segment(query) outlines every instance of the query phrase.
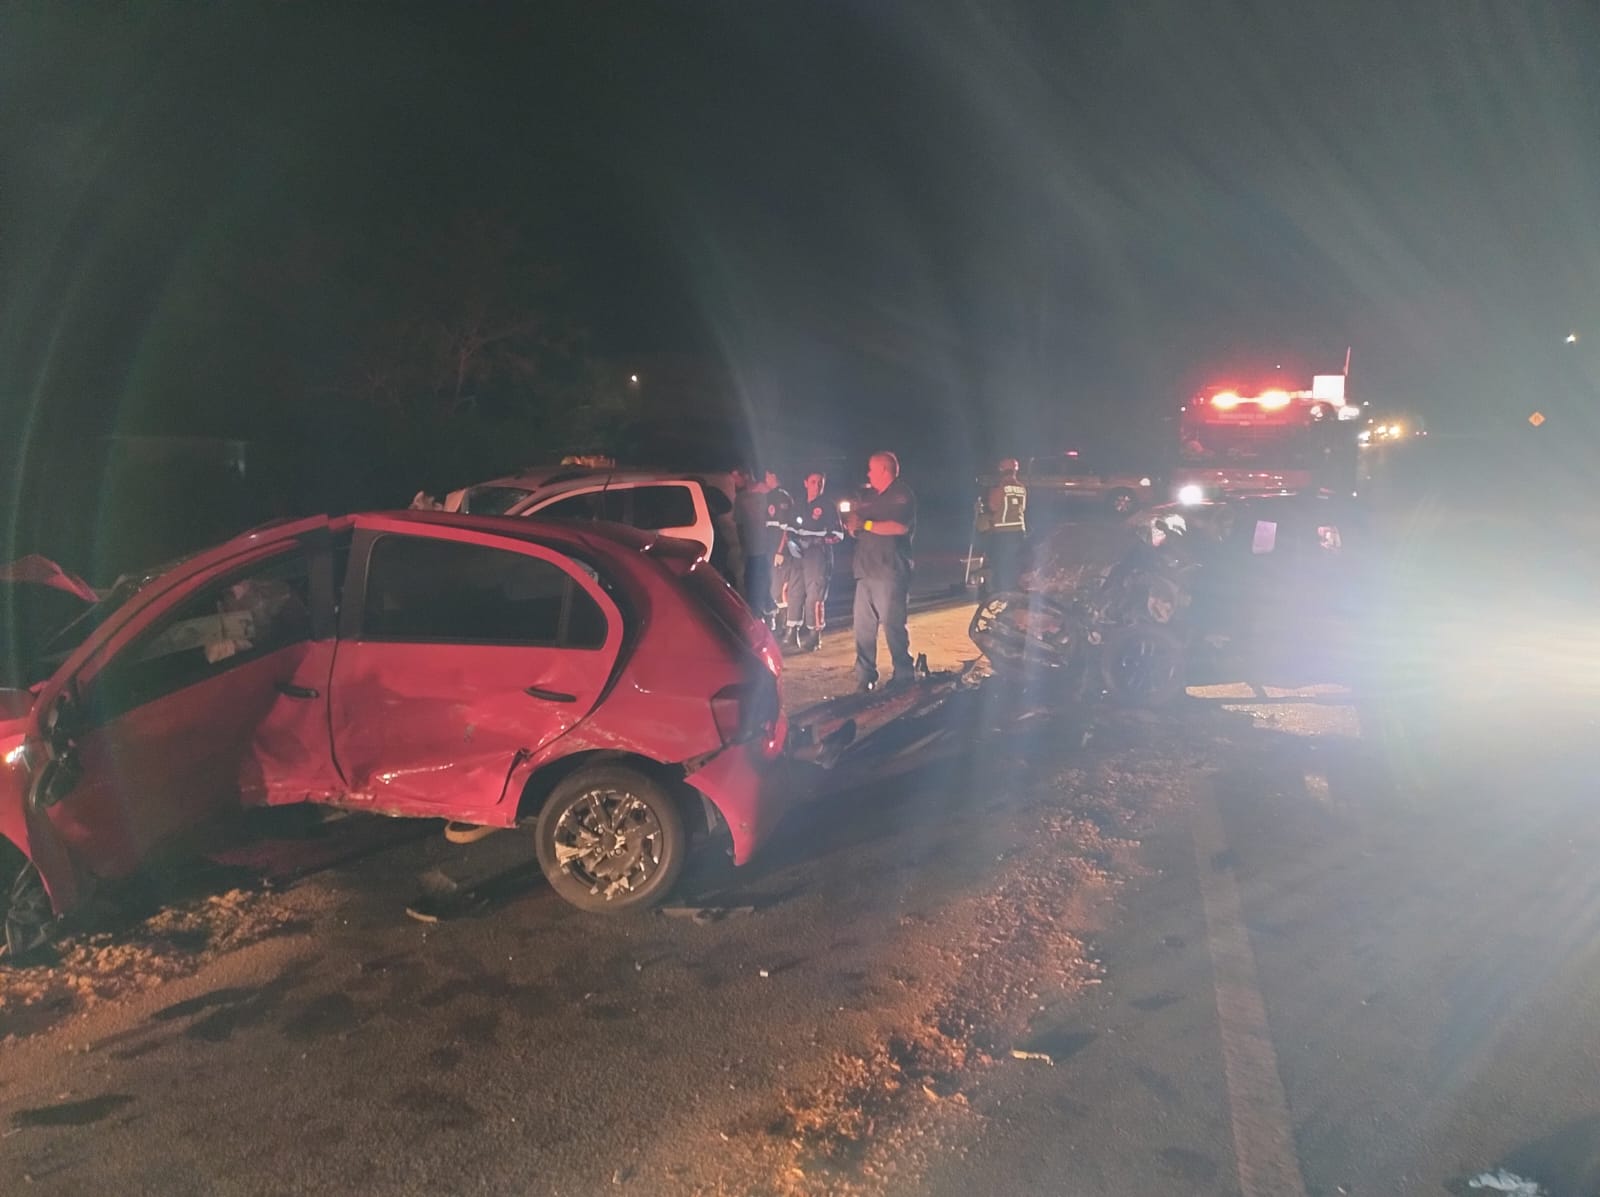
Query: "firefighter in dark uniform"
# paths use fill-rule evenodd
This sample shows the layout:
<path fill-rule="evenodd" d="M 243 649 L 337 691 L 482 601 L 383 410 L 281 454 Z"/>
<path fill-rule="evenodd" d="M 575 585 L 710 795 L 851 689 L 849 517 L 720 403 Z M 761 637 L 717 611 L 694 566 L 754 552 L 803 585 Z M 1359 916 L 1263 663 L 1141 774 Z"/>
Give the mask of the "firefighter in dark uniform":
<path fill-rule="evenodd" d="M 787 611 L 786 647 L 814 651 L 820 647 L 822 629 L 825 625 L 825 605 L 834 565 L 834 545 L 843 539 L 837 506 L 826 492 L 826 474 L 815 470 L 805 477 L 806 499 L 796 504 L 789 528 L 790 543 L 799 547 L 798 569 L 791 574 Z"/>
<path fill-rule="evenodd" d="M 790 533 L 795 504 L 789 493 L 782 488 L 776 475 L 769 471 L 765 477 L 766 522 L 762 544 L 766 560 L 770 563 L 771 628 L 780 636 L 785 635 L 789 617 L 789 596 L 798 571 L 800 550 Z"/>
<path fill-rule="evenodd" d="M 979 499 L 978 524 L 982 538 L 988 593 L 1015 591 L 1019 587 L 1026 556 L 1026 513 L 1028 493 L 1019 476 L 1020 466 L 1016 458 L 1005 458 L 998 463 L 998 480 Z"/>

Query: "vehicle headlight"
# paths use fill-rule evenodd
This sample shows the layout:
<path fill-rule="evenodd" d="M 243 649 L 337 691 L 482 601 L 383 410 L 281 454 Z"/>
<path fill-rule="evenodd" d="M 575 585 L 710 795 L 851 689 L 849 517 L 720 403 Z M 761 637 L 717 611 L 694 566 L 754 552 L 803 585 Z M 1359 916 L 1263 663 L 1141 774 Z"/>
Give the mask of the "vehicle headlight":
<path fill-rule="evenodd" d="M 1176 498 L 1179 503 L 1186 505 L 1198 505 L 1204 501 L 1205 493 L 1201 486 L 1193 484 L 1188 484 L 1179 488 Z"/>
<path fill-rule="evenodd" d="M 1149 487 L 1153 484 L 1151 477 L 1141 477 L 1138 484 L 1142 487 Z"/>

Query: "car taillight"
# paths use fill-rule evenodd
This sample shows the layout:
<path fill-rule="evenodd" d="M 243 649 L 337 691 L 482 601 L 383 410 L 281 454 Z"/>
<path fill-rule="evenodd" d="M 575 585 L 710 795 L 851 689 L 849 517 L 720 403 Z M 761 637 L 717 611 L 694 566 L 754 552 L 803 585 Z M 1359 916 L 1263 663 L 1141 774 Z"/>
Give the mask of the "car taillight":
<path fill-rule="evenodd" d="M 749 681 L 726 686 L 717 692 L 711 700 L 713 718 L 723 745 L 729 745 L 754 741 L 760 745 L 764 755 L 773 756 L 781 749 L 779 730 L 781 707 L 776 677 L 762 675 Z"/>
<path fill-rule="evenodd" d="M 744 685 L 734 685 L 723 688 L 711 698 L 711 705 L 714 721 L 723 744 L 733 744 L 740 738 L 745 706 L 744 697 L 748 687 Z"/>

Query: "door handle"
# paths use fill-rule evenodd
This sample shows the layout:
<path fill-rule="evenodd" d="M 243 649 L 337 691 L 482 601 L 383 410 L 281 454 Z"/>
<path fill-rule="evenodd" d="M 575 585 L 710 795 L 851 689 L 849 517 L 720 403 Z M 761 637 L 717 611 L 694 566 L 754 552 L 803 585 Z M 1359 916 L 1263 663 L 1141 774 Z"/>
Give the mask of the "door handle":
<path fill-rule="evenodd" d="M 276 687 L 279 692 L 285 696 L 297 699 L 314 699 L 319 697 L 319 691 L 315 689 L 301 686 L 289 682 L 279 681 Z"/>
<path fill-rule="evenodd" d="M 559 703 L 572 703 L 576 701 L 576 695 L 551 690 L 536 686 L 530 686 L 525 689 L 525 693 L 532 697 L 547 701 Z"/>

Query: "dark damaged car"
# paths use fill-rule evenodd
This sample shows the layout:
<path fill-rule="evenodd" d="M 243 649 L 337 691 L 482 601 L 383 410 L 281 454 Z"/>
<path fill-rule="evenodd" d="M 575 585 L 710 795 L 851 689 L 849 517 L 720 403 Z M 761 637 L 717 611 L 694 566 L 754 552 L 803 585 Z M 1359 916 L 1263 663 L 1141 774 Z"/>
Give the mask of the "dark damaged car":
<path fill-rule="evenodd" d="M 677 878 L 692 834 L 725 825 L 736 864 L 747 860 L 773 828 L 780 811 L 766 781 L 785 741 L 777 646 L 693 544 L 610 525 L 415 511 L 296 521 L 253 531 L 147 578 L 127 580 L 54 639 L 65 660 L 25 689 L 10 689 L 0 726 L 0 832 L 7 936 L 16 951 L 38 937 L 38 924 L 78 906 L 95 882 L 130 875 L 161 845 L 239 807 L 318 802 L 360 811 L 531 831 L 539 865 L 561 897 L 586 910 L 632 909 L 662 899 Z"/>

